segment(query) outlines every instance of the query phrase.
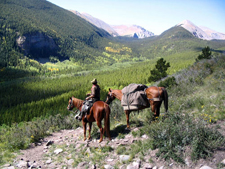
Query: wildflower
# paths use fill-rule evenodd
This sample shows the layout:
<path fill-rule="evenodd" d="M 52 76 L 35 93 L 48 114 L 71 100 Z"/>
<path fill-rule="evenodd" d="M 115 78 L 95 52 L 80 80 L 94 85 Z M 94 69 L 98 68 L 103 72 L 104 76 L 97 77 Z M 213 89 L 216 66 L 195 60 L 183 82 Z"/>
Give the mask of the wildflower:
<path fill-rule="evenodd" d="M 0 70 L 2 71 L 6 70 L 5 69 L 5 67 Z"/>

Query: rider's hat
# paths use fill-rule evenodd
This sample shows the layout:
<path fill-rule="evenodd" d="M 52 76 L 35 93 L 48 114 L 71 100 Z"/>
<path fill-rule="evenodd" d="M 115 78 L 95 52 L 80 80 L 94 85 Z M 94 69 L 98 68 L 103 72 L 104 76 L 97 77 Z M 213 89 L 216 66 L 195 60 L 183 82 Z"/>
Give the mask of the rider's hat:
<path fill-rule="evenodd" d="M 90 82 L 93 84 L 97 83 L 97 79 L 95 78 Z"/>

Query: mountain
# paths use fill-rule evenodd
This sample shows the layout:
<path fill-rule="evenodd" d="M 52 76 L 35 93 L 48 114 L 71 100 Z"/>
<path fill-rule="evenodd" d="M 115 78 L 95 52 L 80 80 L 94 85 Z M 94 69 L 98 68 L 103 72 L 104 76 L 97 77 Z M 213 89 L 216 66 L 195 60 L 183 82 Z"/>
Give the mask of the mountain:
<path fill-rule="evenodd" d="M 77 11 L 72 10 L 70 11 L 77 15 L 85 19 L 86 20 L 99 28 L 103 29 L 113 36 L 118 36 L 118 33 L 109 25 L 103 21 L 90 15 L 86 13 L 82 13 L 82 14 Z"/>
<path fill-rule="evenodd" d="M 121 36 L 133 37 L 138 38 L 144 38 L 154 36 L 154 33 L 151 32 L 147 30 L 140 26 L 134 25 L 129 25 L 131 26 L 125 25 L 112 25 L 112 28 Z"/>
<path fill-rule="evenodd" d="M 144 38 L 154 36 L 154 33 L 151 32 L 147 30 L 140 26 L 134 25 L 129 25 L 131 26 L 125 25 L 110 25 L 99 19 L 94 17 L 89 14 L 85 13 L 80 13 L 77 11 L 72 10 L 70 11 L 77 15 L 87 20 L 87 21 L 91 23 L 99 28 L 103 29 L 113 36 L 122 36 L 138 38 Z"/>
<path fill-rule="evenodd" d="M 194 24 L 190 21 L 189 20 L 185 20 L 175 26 L 180 26 L 184 28 L 194 35 L 195 37 L 206 40 L 211 40 L 216 39 L 221 40 L 225 40 L 225 34 L 214 31 L 209 29 L 210 28 L 203 27 L 199 27 Z"/>

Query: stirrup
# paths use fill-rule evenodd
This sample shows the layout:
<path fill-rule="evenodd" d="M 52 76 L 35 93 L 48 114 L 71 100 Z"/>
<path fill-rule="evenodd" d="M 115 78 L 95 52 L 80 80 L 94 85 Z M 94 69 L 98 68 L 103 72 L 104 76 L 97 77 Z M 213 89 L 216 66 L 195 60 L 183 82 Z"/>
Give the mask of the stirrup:
<path fill-rule="evenodd" d="M 77 114 L 76 116 L 75 114 L 75 119 L 79 120 L 80 122 L 82 118 L 81 114 Z"/>

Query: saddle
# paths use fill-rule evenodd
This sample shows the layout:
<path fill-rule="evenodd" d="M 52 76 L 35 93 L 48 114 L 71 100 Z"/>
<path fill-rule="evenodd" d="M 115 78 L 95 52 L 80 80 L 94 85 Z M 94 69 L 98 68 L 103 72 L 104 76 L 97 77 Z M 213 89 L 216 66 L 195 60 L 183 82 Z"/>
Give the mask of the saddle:
<path fill-rule="evenodd" d="M 87 115 L 89 111 L 92 106 L 93 106 L 94 102 L 94 101 L 90 99 L 90 100 L 85 101 L 84 100 L 83 105 L 81 109 L 81 112 L 85 112 Z"/>
<path fill-rule="evenodd" d="M 81 111 L 77 110 L 77 114 L 75 115 L 75 119 L 79 120 L 80 122 L 81 120 L 83 115 L 86 115 L 84 116 L 88 115 L 90 110 L 94 103 L 94 101 L 90 99 L 91 100 L 88 100 L 83 102 L 83 107 L 82 105 Z"/>

